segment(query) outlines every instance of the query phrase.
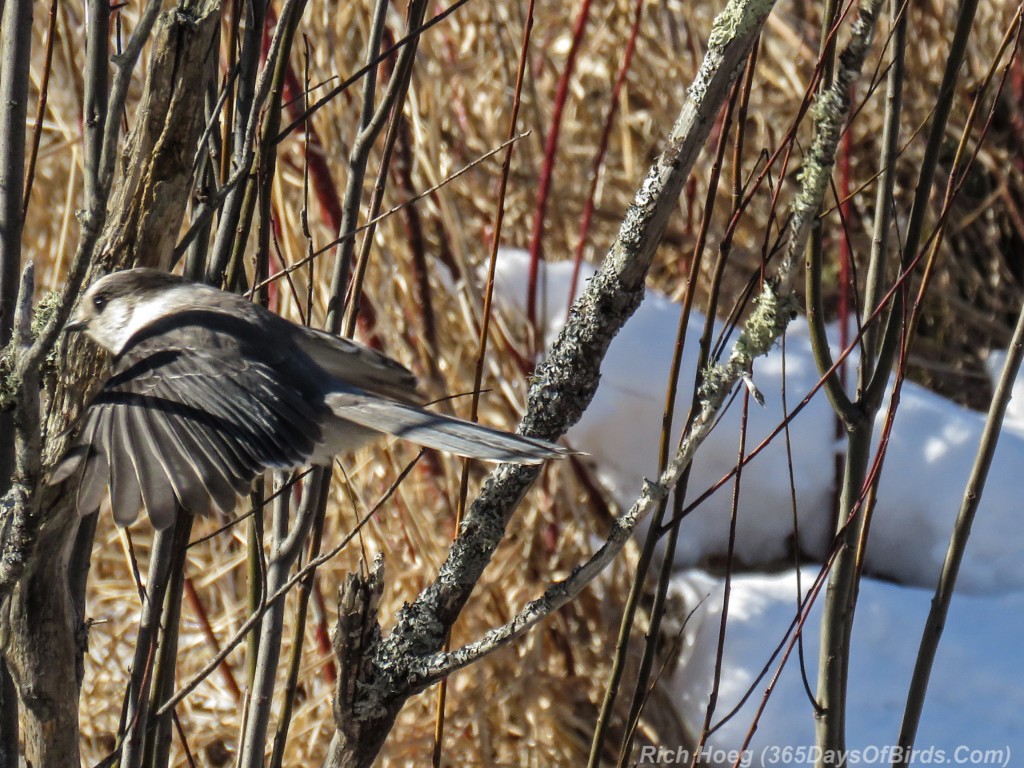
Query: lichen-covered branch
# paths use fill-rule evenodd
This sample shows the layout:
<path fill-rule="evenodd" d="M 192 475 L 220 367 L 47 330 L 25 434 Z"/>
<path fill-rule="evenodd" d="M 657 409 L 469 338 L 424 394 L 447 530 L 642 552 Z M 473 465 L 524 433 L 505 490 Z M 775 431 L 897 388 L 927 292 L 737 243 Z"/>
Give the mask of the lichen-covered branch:
<path fill-rule="evenodd" d="M 579 419 L 599 384 L 601 362 L 611 341 L 642 300 L 646 274 L 692 165 L 705 143 L 717 113 L 773 5 L 772 0 L 732 0 L 715 22 L 713 41 L 668 138 L 665 149 L 640 186 L 604 263 L 570 313 L 569 321 L 538 370 L 528 396 L 528 408 L 519 431 L 554 440 Z M 341 722 L 329 765 L 362 765 L 353 756 L 375 756 L 406 699 L 419 689 L 412 667 L 436 654 L 504 534 L 509 517 L 540 470 L 503 464 L 493 472 L 470 509 L 437 579 L 398 615 L 392 632 L 372 649 L 372 664 L 360 670 L 359 700 L 341 714 L 360 721 L 359 729 Z M 349 741 L 349 733 L 359 733 L 357 741 Z"/>
<path fill-rule="evenodd" d="M 682 475 L 710 430 L 726 398 L 739 381 L 749 376 L 754 359 L 767 353 L 784 333 L 796 310 L 791 287 L 796 262 L 793 256 L 801 251 L 827 188 L 836 149 L 849 109 L 849 87 L 861 66 L 870 43 L 874 17 L 869 8 L 855 26 L 856 37 L 842 54 L 839 75 L 818 110 L 819 124 L 824 127 L 815 137 L 812 147 L 812 167 L 805 167 L 790 224 L 788 255 L 775 279 L 768 281 L 755 301 L 755 307 L 725 362 L 709 366 L 700 389 L 700 411 L 675 456 L 656 483 L 647 483 L 641 495 L 631 508 L 616 521 L 606 543 L 567 579 L 550 587 L 542 597 L 530 603 L 508 623 L 487 633 L 483 638 L 456 651 L 420 657 L 410 668 L 420 689 L 469 664 L 512 640 L 573 598 L 607 566 L 626 542 L 637 524 L 671 489 Z"/>
<path fill-rule="evenodd" d="M 575 568 L 569 577 L 550 586 L 541 597 L 529 603 L 507 623 L 491 630 L 478 640 L 454 651 L 437 653 L 414 661 L 410 666 L 410 680 L 415 689 L 423 689 L 452 673 L 468 666 L 527 632 L 531 628 L 578 596 L 618 555 L 632 536 L 637 526 L 671 491 L 692 459 L 692 451 L 684 448 L 680 451 L 656 482 L 646 482 L 641 495 L 629 510 L 615 520 L 606 541 L 587 562 Z"/>

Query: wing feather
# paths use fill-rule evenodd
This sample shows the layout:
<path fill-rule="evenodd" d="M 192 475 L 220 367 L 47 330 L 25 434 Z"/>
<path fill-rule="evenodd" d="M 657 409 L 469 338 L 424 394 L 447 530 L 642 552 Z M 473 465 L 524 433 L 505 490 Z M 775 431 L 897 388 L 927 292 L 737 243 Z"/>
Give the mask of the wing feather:
<path fill-rule="evenodd" d="M 159 429 L 170 438 L 169 449 L 175 451 L 197 469 L 199 485 L 188 493 L 203 493 L 223 512 L 230 512 L 235 504 L 236 496 L 246 493 L 258 471 L 255 467 L 255 460 L 242 449 L 228 441 L 221 440 L 216 432 L 206 426 L 182 417 L 175 419 L 175 411 L 160 411 L 153 414 L 154 423 L 160 423 Z"/>
<path fill-rule="evenodd" d="M 409 403 L 418 401 L 416 390 L 417 380 L 413 373 L 396 361 L 376 351 L 345 338 L 315 329 L 302 327 L 295 335 L 299 347 L 319 366 L 332 377 L 366 392 Z"/>
<path fill-rule="evenodd" d="M 360 393 L 338 393 L 327 396 L 327 401 L 336 417 L 376 431 L 402 438 L 416 444 L 463 456 L 491 461 L 505 461 L 524 464 L 538 464 L 547 459 L 566 456 L 571 452 L 563 447 L 538 439 L 508 433 L 475 423 L 435 413 L 413 406 L 366 396 Z"/>
<path fill-rule="evenodd" d="M 197 404 L 203 409 L 218 418 L 217 430 L 205 429 L 205 433 L 219 433 L 247 451 L 254 461 L 264 467 L 291 466 L 312 448 L 297 447 L 285 438 L 290 436 L 301 441 L 299 436 L 291 434 L 291 428 L 287 421 L 278 417 L 265 401 L 260 401 L 259 394 L 266 398 L 268 393 L 260 392 L 259 373 L 249 372 L 244 387 L 234 380 L 223 382 L 220 387 L 203 392 L 203 400 Z"/>
<path fill-rule="evenodd" d="M 128 441 L 130 455 L 134 465 L 145 507 L 155 527 L 160 531 L 168 527 L 174 522 L 179 506 L 174 474 L 169 470 L 162 448 L 157 443 L 149 424 L 148 410 L 142 407 L 126 408 L 126 434 Z"/>
<path fill-rule="evenodd" d="M 55 469 L 49 481 L 50 486 L 70 481 L 75 498 L 75 509 L 81 517 L 98 511 L 109 476 L 109 468 L 106 456 L 98 445 L 98 436 L 105 413 L 97 411 L 88 418 L 82 432 L 82 439 L 70 449 Z"/>
<path fill-rule="evenodd" d="M 141 490 L 125 435 L 127 428 L 127 410 L 123 408 L 114 408 L 111 413 L 111 417 L 107 422 L 108 427 L 106 431 L 104 445 L 110 465 L 110 490 L 112 511 L 118 525 L 125 526 L 133 523 L 143 505 Z"/>
<path fill-rule="evenodd" d="M 140 408 L 142 430 L 145 434 L 148 444 L 160 463 L 166 478 L 173 488 L 175 497 L 183 509 L 198 515 L 206 514 L 209 510 L 211 500 L 202 483 L 202 473 L 189 453 L 183 450 L 180 442 L 168 427 L 166 420 L 158 418 L 151 409 Z"/>

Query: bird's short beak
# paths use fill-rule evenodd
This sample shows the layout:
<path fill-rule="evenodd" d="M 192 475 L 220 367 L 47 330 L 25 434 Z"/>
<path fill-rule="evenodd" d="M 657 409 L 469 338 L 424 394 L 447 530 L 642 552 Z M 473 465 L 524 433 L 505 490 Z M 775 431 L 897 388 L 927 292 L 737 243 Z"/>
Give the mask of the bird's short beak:
<path fill-rule="evenodd" d="M 83 331 L 87 328 L 88 324 L 87 322 L 73 317 L 64 327 L 64 333 L 75 333 Z"/>

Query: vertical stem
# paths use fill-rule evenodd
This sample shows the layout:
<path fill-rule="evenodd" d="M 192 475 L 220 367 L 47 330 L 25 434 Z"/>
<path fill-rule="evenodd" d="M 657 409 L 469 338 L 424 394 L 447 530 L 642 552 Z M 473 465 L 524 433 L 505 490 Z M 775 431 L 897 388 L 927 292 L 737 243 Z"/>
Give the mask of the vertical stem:
<path fill-rule="evenodd" d="M 91 210 L 99 194 L 98 185 L 103 141 L 108 110 L 109 86 L 108 58 L 109 42 L 110 0 L 89 0 L 87 10 L 86 68 L 83 125 L 83 168 L 86 210 Z M 112 116 L 112 120 L 118 120 L 120 116 Z"/>
<path fill-rule="evenodd" d="M 260 625 L 260 636 L 247 720 L 239 749 L 239 768 L 253 768 L 264 765 L 264 761 L 275 681 L 280 655 L 285 600 L 277 600 L 265 614 Z M 319 511 L 326 504 L 329 488 L 330 470 L 318 466 L 305 486 L 294 523 L 289 531 L 288 513 L 290 494 L 281 493 L 275 501 L 272 537 L 272 556 L 267 572 L 267 593 L 272 594 L 280 590 L 288 579 L 290 569 L 301 553 L 303 544 Z"/>
<path fill-rule="evenodd" d="M 883 294 L 889 238 L 889 232 L 894 211 L 892 205 L 895 180 L 895 164 L 898 157 L 907 31 L 907 0 L 890 0 L 890 12 L 895 21 L 892 49 L 892 61 L 887 78 L 885 114 L 883 125 L 879 177 L 873 212 L 874 218 L 871 249 L 866 280 L 863 313 L 866 318 L 874 313 Z M 871 323 L 864 329 L 861 371 L 867 375 L 867 379 L 861 378 L 858 383 L 859 391 L 863 391 L 870 379 L 878 352 L 880 337 L 878 325 Z"/>
<path fill-rule="evenodd" d="M 266 4 L 260 0 L 253 0 L 252 11 L 259 20 L 258 26 L 247 30 L 240 61 L 237 87 L 235 143 L 233 158 L 233 174 L 250 174 L 259 144 L 256 140 L 259 111 L 266 100 L 271 87 L 277 86 L 278 103 L 275 109 L 279 109 L 280 84 L 274 80 L 279 71 L 275 63 L 281 58 L 287 59 L 295 27 L 305 7 L 305 0 L 285 0 L 266 60 L 264 71 L 257 77 L 255 71 L 250 75 L 250 70 L 258 67 Z M 247 235 L 251 209 L 246 201 L 253 183 L 240 184 L 228 192 L 223 203 L 220 220 L 206 272 L 206 281 L 215 285 L 222 282 L 238 240 L 244 240 Z M 249 215 L 242 216 L 243 207 L 250 211 Z"/>
<path fill-rule="evenodd" d="M 153 542 L 138 635 L 136 641 L 131 674 L 126 695 L 126 731 L 119 768 L 139 768 L 142 764 L 150 711 L 149 707 L 158 631 L 174 553 L 174 528 L 156 532 Z"/>
<path fill-rule="evenodd" d="M 879 354 L 879 345 L 884 326 L 869 319 L 879 314 L 883 295 L 890 227 L 894 207 L 892 198 L 898 149 L 906 44 L 908 0 L 891 0 L 890 9 L 894 22 L 892 63 L 888 74 L 878 185 L 875 204 L 875 215 L 862 315 L 864 321 L 861 357 L 857 372 L 857 402 L 873 422 L 881 407 L 882 389 L 871 388 L 870 384 L 879 366 L 889 369 L 893 363 Z M 862 572 L 878 484 L 878 472 L 869 469 L 870 484 L 863 501 L 863 518 L 857 530 L 856 558 L 852 599 L 855 603 L 858 598 L 860 577 Z M 879 440 L 879 461 L 884 455 L 885 447 L 888 443 L 894 411 L 890 411 Z M 905 313 L 904 290 L 900 289 L 895 306 Z M 899 399 L 897 393 L 892 400 L 894 405 Z"/>
<path fill-rule="evenodd" d="M 270 768 L 281 768 L 284 764 L 284 753 L 293 712 L 302 658 L 303 642 L 309 603 L 316 577 L 316 571 L 311 571 L 299 584 L 298 597 L 293 628 L 293 637 L 283 700 L 274 737 L 271 758 L 269 764 Z M 315 559 L 320 553 L 326 508 L 321 505 L 316 509 L 309 550 L 309 560 Z"/>
<path fill-rule="evenodd" d="M 385 135 L 379 171 L 368 208 L 367 219 L 370 223 L 376 218 L 382 205 L 390 165 L 403 117 L 403 112 L 420 38 L 418 33 L 400 53 L 380 109 L 391 113 Z M 349 305 L 346 309 L 347 318 L 342 331 L 344 336 L 350 336 L 354 333 L 359 317 L 363 283 L 376 230 L 376 224 L 369 224 L 363 235 L 361 247 L 351 284 Z M 424 0 L 415 0 L 409 7 L 407 15 L 407 27 L 411 33 L 422 26 L 427 4 Z"/>
<path fill-rule="evenodd" d="M 84 622 L 87 580 L 91 565 L 91 556 L 98 517 L 98 513 L 94 513 L 85 517 L 81 518 L 72 548 L 68 568 L 68 581 L 74 613 L 77 625 Z M 81 685 L 83 669 L 79 668 L 79 675 L 78 684 Z"/>
<path fill-rule="evenodd" d="M 283 621 L 284 601 L 276 601 L 262 618 L 254 659 L 252 683 L 249 693 L 248 713 L 239 747 L 239 766 L 245 768 L 264 764 L 265 736 L 269 721 L 277 663 L 280 651 L 280 629 Z M 275 472 L 273 511 L 270 535 L 272 543 L 271 561 L 267 569 L 266 593 L 272 593 L 278 589 L 287 575 L 287 569 L 281 574 L 280 546 L 288 531 L 291 501 L 291 493 L 281 492 L 288 479 Z"/>
<path fill-rule="evenodd" d="M 243 269 L 242 258 L 245 251 L 254 211 L 259 202 L 263 229 L 261 233 L 259 258 L 268 259 L 271 187 L 276 169 L 277 144 L 274 140 L 278 133 L 280 125 L 282 94 L 287 73 L 292 42 L 305 4 L 304 0 L 294 6 L 291 13 L 285 12 L 278 20 L 278 25 L 284 25 L 281 35 L 282 44 L 276 59 L 267 62 L 274 67 L 266 109 L 263 116 L 255 163 L 256 171 L 245 186 L 245 191 L 227 266 L 227 272 L 224 282 L 227 289 L 234 290 L 239 287 Z"/>
<path fill-rule="evenodd" d="M 931 194 L 940 156 L 946 143 L 946 129 L 953 102 L 960 69 L 963 63 L 979 0 L 961 0 L 958 12 L 957 22 L 936 100 L 924 153 L 921 162 L 905 236 L 902 267 L 906 268 L 916 257 L 921 244 L 930 204 Z M 879 348 L 878 356 L 880 361 L 864 395 L 869 402 L 882 397 L 902 334 L 903 292 L 897 291 L 893 299 L 893 306 Z"/>
<path fill-rule="evenodd" d="M 247 526 L 246 555 L 247 597 L 248 601 L 247 610 L 249 615 L 253 615 L 262 607 L 267 596 L 266 585 L 266 566 L 264 554 L 264 528 L 265 478 L 259 478 L 250 497 L 250 506 L 253 511 Z M 251 690 L 254 677 L 259 637 L 255 629 L 247 633 L 245 654 L 246 666 L 246 687 Z"/>
<path fill-rule="evenodd" d="M 238 57 L 237 44 L 241 6 L 241 0 L 229 0 L 225 5 L 224 13 L 227 21 L 226 62 L 224 87 L 235 92 L 235 79 L 232 74 L 236 66 Z M 223 134 L 219 173 L 219 180 L 221 184 L 225 183 L 231 174 L 231 165 L 234 144 L 233 139 L 235 127 L 235 105 L 237 96 L 232 98 L 233 93 L 229 93 L 226 101 L 223 122 Z M 250 77 L 254 77 L 254 73 L 246 73 Z"/>
<path fill-rule="evenodd" d="M 349 174 L 345 193 L 342 220 L 337 237 L 345 237 L 336 247 L 326 328 L 330 333 L 338 333 L 342 327 L 344 316 L 344 302 L 352 269 L 353 237 L 346 237 L 357 226 L 359 206 L 370 148 L 378 132 L 369 130 L 374 116 L 374 98 L 376 93 L 377 75 L 376 59 L 380 50 L 389 3 L 384 0 L 378 0 L 375 5 L 366 57 L 368 68 L 364 77 L 361 111 L 357 133 L 349 156 Z"/>
<path fill-rule="evenodd" d="M 990 406 L 978 451 L 949 543 L 944 563 L 922 634 L 897 744 L 901 748 L 896 751 L 893 766 L 909 766 L 911 753 L 924 703 L 931 671 L 948 612 L 966 545 L 983 492 L 1014 383 L 1024 355 L 1024 306 L 1020 311 L 1006 361 Z"/>
<path fill-rule="evenodd" d="M 150 710 L 156 712 L 173 695 L 180 623 L 184 574 L 187 558 L 187 547 L 194 516 L 180 509 L 174 526 L 173 555 L 166 596 L 163 605 L 160 630 L 153 677 L 154 681 L 150 699 Z M 171 727 L 175 710 L 172 708 L 155 718 L 155 730 L 147 734 L 144 764 L 149 767 L 156 768 L 169 765 L 171 739 Z"/>
<path fill-rule="evenodd" d="M 8 2 L 4 4 L 0 38 L 0 349 L 11 340 L 19 289 L 21 265 L 22 203 L 24 179 L 25 132 L 32 33 L 32 2 Z M 0 463 L 0 494 L 5 493 L 14 467 L 13 414 L 0 414 Z"/>
<path fill-rule="evenodd" d="M 856 558 L 855 546 L 859 538 L 858 533 L 864 518 L 860 500 L 866 476 L 873 430 L 873 419 L 863 419 L 848 432 L 847 448 L 839 510 L 838 550 L 826 592 L 821 628 L 821 645 L 817 697 L 818 716 L 817 727 L 818 745 L 839 750 L 845 749 L 846 697 L 850 643 L 854 606 L 852 598 L 855 580 Z"/>
<path fill-rule="evenodd" d="M 0 28 L 0 350 L 12 339 L 16 307 L 19 294 L 23 216 L 25 129 L 32 34 L 33 2 L 18 2 L 7 0 L 3 8 L 2 24 Z M 0 765 L 16 765 L 18 760 L 18 723 L 15 690 L 5 661 L 0 657 Z M 15 467 L 15 436 L 14 411 L 0 412 L 0 496 L 6 493 L 11 483 Z"/>
<path fill-rule="evenodd" d="M 270 0 L 244 0 L 245 16 L 244 32 L 241 51 L 238 60 L 239 73 L 236 83 L 235 117 L 233 143 L 233 160 L 236 164 L 245 150 L 247 125 L 254 103 L 262 42 L 267 8 Z M 237 32 L 233 32 L 228 38 L 237 39 Z M 236 25 L 238 21 L 237 14 L 233 20 Z M 238 9 L 237 3 L 233 8 Z"/>
<path fill-rule="evenodd" d="M 39 84 L 39 92 L 27 169 L 25 173 L 25 183 L 22 207 L 23 218 L 28 206 L 32 187 L 45 114 L 52 63 L 57 15 L 57 0 L 51 0 L 49 8 L 43 68 Z"/>

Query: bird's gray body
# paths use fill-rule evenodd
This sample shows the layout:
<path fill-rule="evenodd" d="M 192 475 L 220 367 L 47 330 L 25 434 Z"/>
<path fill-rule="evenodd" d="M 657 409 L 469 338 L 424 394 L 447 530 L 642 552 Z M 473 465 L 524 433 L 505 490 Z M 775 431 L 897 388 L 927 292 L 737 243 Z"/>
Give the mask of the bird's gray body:
<path fill-rule="evenodd" d="M 50 482 L 70 482 L 80 514 L 96 512 L 108 484 L 115 517 L 120 525 L 130 524 L 144 505 L 157 529 L 169 526 L 179 507 L 196 514 L 232 509 L 237 496 L 248 492 L 254 479 L 268 469 L 291 469 L 310 464 L 328 464 L 338 452 L 359 446 L 382 433 L 452 453 L 494 461 L 536 463 L 568 452 L 548 442 L 506 433 L 424 410 L 414 405 L 416 380 L 413 374 L 392 359 L 340 337 L 296 325 L 240 297 L 153 270 L 135 269 L 103 277 L 88 290 L 69 328 L 82 330 L 112 353 L 111 375 L 87 409 L 76 441 Z"/>

